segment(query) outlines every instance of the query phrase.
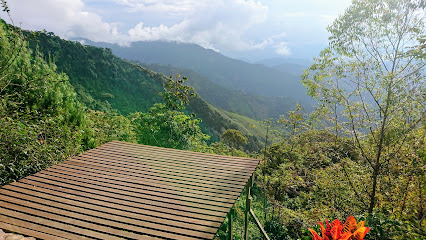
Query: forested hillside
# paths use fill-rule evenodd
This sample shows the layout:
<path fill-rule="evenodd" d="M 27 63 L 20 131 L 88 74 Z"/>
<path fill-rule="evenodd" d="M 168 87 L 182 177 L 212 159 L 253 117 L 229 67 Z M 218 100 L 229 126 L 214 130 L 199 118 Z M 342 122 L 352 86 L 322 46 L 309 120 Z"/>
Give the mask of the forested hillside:
<path fill-rule="evenodd" d="M 271 118 L 276 118 L 290 110 L 295 106 L 297 102 L 294 98 L 282 96 L 280 97 L 269 97 L 256 94 L 233 90 L 221 86 L 211 81 L 205 77 L 189 69 L 182 69 L 168 65 L 149 64 L 137 63 L 156 72 L 163 73 L 168 76 L 178 72 L 192 80 L 187 83 L 196 90 L 199 95 L 209 103 L 224 110 L 246 116 L 260 121 Z"/>
<path fill-rule="evenodd" d="M 232 59 L 212 50 L 205 49 L 197 45 L 172 42 L 159 41 L 147 42 L 133 42 L 130 47 L 121 47 L 115 44 L 98 43 L 86 39 L 82 40 L 87 44 L 111 48 L 114 54 L 125 59 L 138 61 L 143 63 L 152 64 L 171 65 L 179 68 L 190 69 L 204 76 L 213 82 L 224 87 L 247 93 L 254 93 L 265 96 L 282 96 L 291 97 L 300 101 L 304 101 L 309 99 L 305 89 L 300 82 L 300 77 L 258 64 L 251 64 L 238 60 Z"/>
<path fill-rule="evenodd" d="M 125 115 L 135 112 L 145 112 L 162 98 L 157 94 L 163 90 L 162 85 L 168 81 L 168 77 L 138 65 L 121 59 L 112 54 L 110 50 L 92 46 L 85 46 L 78 42 L 63 40 L 51 33 L 38 33 L 37 37 L 30 41 L 30 48 L 37 49 L 44 55 L 46 59 L 51 58 L 57 66 L 58 71 L 66 73 L 69 77 L 69 81 L 75 88 L 79 98 L 91 109 L 100 110 L 113 110 Z M 226 112 L 212 106 L 197 95 L 189 104 L 188 110 L 193 112 L 204 121 L 200 124 L 206 133 L 212 136 L 214 140 L 219 140 L 220 135 L 227 129 L 239 129 L 249 136 L 253 146 L 266 135 L 259 135 L 260 130 L 252 128 L 228 117 Z M 174 72 L 173 75 L 185 73 Z"/>

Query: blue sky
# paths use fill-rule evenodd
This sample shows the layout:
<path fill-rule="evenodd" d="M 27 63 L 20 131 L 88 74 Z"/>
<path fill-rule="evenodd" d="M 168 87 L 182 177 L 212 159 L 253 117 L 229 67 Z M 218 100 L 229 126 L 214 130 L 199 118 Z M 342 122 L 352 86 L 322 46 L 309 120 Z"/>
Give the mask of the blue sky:
<path fill-rule="evenodd" d="M 350 0 L 193 0 L 12 0 L 8 2 L 14 22 L 26 29 L 36 30 L 47 29 L 64 38 L 83 37 L 96 41 L 116 42 L 125 45 L 132 41 L 167 40 L 195 43 L 235 58 L 257 60 L 276 57 L 311 58 L 317 55 L 319 51 L 327 45 L 328 34 L 325 27 L 329 24 L 350 5 Z M 7 18 L 2 12 L 2 19 Z"/>

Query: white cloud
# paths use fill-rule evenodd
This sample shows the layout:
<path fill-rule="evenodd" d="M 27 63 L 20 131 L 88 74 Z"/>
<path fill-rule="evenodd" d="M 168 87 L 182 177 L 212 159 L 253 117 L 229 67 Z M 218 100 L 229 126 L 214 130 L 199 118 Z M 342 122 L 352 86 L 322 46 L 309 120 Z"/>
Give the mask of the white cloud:
<path fill-rule="evenodd" d="M 87 10 L 83 0 L 16 0 L 8 2 L 14 19 L 20 19 L 23 28 L 33 30 L 45 29 L 65 38 L 84 37 L 96 41 L 103 41 L 124 43 L 130 41 L 171 40 L 175 41 L 196 43 L 204 47 L 225 51 L 229 50 L 240 51 L 255 49 L 261 49 L 270 44 L 269 40 L 254 41 L 244 37 L 245 34 L 266 21 L 268 12 L 268 8 L 257 0 L 217 0 L 213 1 L 203 0 L 113 0 L 105 3 L 125 11 L 131 14 L 140 15 L 140 21 L 127 30 L 119 29 L 120 23 L 107 22 L 103 20 L 101 16 Z M 174 18 L 173 24 L 162 24 L 162 16 Z M 151 17 L 149 26 L 143 19 L 148 13 Z M 90 0 L 85 1 L 91 4 Z"/>
<path fill-rule="evenodd" d="M 8 2 L 15 24 L 21 22 L 24 29 L 36 30 L 47 29 L 64 38 L 83 37 L 96 41 L 116 42 L 123 45 L 131 41 L 167 40 L 196 43 L 204 47 L 227 53 L 236 53 L 269 51 L 268 53 L 281 55 L 298 54 L 309 44 L 327 43 L 327 34 L 325 28 L 339 13 L 343 13 L 343 7 L 348 5 L 351 0 L 329 0 L 325 1 L 309 0 L 162 0 L 14 0 Z M 0 13 L 1 18 L 7 19 L 4 13 Z"/>
<path fill-rule="evenodd" d="M 110 40 L 114 39 L 118 41 L 120 37 L 115 23 L 108 23 L 103 21 L 101 16 L 84 10 L 84 3 L 80 0 L 44 0 L 40 1 L 36 0 L 16 0 L 7 2 L 11 12 L 12 18 L 19 21 L 23 29 L 37 30 L 46 29 L 47 31 L 51 31 L 60 36 L 66 38 L 78 36 L 85 37 L 96 41 L 100 41 L 106 39 Z"/>
<path fill-rule="evenodd" d="M 282 42 L 281 42 L 275 45 L 275 49 L 278 54 L 283 56 L 287 56 L 291 54 L 290 48 L 288 47 L 288 43 L 284 41 Z"/>
<path fill-rule="evenodd" d="M 203 1 L 191 0 L 182 0 L 178 1 L 174 0 L 113 0 L 118 4 L 123 5 L 121 6 L 126 6 L 129 12 L 140 12 L 144 13 L 148 12 L 151 13 L 156 12 L 154 13 L 181 14 L 190 12 L 194 9 L 198 9 L 197 5 L 203 5 Z"/>
<path fill-rule="evenodd" d="M 167 0 L 151 2 L 146 0 L 134 0 L 126 1 L 120 0 L 120 2 L 125 3 L 129 6 L 136 6 L 138 11 L 146 11 L 154 9 L 165 15 L 170 14 L 170 9 L 180 9 L 179 15 L 182 19 L 177 23 L 170 26 L 160 25 L 151 27 L 145 26 L 144 22 L 140 22 L 134 27 L 128 31 L 131 41 L 144 40 L 154 40 L 165 39 L 186 42 L 192 42 L 208 48 L 240 51 L 265 47 L 266 41 L 253 42 L 243 37 L 243 35 L 254 27 L 265 22 L 267 17 L 268 8 L 260 3 L 252 0 L 247 1 L 239 0 L 217 0 L 213 2 L 209 1 L 199 1 L 191 0 L 180 2 Z M 162 8 L 165 4 L 169 8 Z"/>

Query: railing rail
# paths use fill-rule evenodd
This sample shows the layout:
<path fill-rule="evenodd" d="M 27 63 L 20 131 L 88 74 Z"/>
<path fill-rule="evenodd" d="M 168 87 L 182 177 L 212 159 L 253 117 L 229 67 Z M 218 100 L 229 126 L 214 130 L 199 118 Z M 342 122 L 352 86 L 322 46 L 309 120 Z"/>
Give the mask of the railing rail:
<path fill-rule="evenodd" d="M 247 184 L 246 206 L 245 213 L 245 218 L 244 239 L 248 240 L 248 234 L 249 216 L 251 215 L 255 222 L 257 226 L 266 240 L 270 240 L 266 232 L 258 219 L 251 208 L 252 204 L 251 189 L 253 185 L 253 175 L 251 175 Z M 233 238 L 233 230 L 232 221 L 233 221 L 232 217 L 234 209 L 233 210 L 233 207 L 228 215 L 228 239 L 232 240 Z"/>

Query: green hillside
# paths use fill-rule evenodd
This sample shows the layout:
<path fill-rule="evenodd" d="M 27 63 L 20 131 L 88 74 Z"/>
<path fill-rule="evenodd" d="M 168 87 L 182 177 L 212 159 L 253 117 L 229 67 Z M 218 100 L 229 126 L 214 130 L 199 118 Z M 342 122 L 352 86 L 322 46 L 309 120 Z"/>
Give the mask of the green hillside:
<path fill-rule="evenodd" d="M 133 112 L 140 111 L 146 111 L 155 103 L 161 101 L 157 93 L 162 90 L 161 83 L 165 80 L 163 76 L 120 59 L 112 54 L 110 50 L 91 46 L 84 46 L 77 42 L 63 40 L 56 36 L 42 33 L 36 40 L 30 41 L 30 48 L 39 50 L 46 58 L 52 58 L 56 65 L 59 72 L 63 72 L 67 74 L 71 83 L 75 88 L 81 99 L 89 108 L 98 110 L 115 109 L 122 114 L 126 115 Z"/>
<path fill-rule="evenodd" d="M 53 58 L 59 72 L 65 72 L 69 77 L 69 81 L 75 88 L 81 101 L 87 105 L 90 109 L 101 110 L 115 110 L 119 113 L 126 115 L 135 112 L 145 112 L 157 102 L 161 102 L 158 94 L 162 89 L 162 84 L 169 79 L 163 74 L 156 73 L 148 69 L 122 59 L 113 55 L 111 50 L 92 46 L 85 46 L 77 42 L 64 40 L 52 34 L 40 33 L 37 39 L 30 41 L 30 47 L 35 50 L 37 49 L 47 58 Z M 237 129 L 241 130 L 255 141 L 265 137 L 257 135 L 259 131 L 255 131 L 242 123 L 230 118 L 220 109 L 214 107 L 209 104 L 200 97 L 197 97 L 191 100 L 188 110 L 194 112 L 197 116 L 203 120 L 202 127 L 204 132 L 212 136 L 213 141 L 217 141 L 225 129 Z"/>
<path fill-rule="evenodd" d="M 203 48 L 195 44 L 189 44 L 173 42 L 155 41 L 133 42 L 130 47 L 122 47 L 116 44 L 104 43 L 97 43 L 84 39 L 85 44 L 111 48 L 114 54 L 125 59 L 151 64 L 171 65 L 176 67 L 190 69 L 208 78 L 208 79 L 221 86 L 246 93 L 254 93 L 265 96 L 283 96 L 290 97 L 303 102 L 309 100 L 306 90 L 300 82 L 300 78 L 296 76 L 259 64 L 252 64 L 227 57 L 215 51 Z"/>
<path fill-rule="evenodd" d="M 168 65 L 151 64 L 137 63 L 156 72 L 163 73 L 168 76 L 178 72 L 190 79 L 188 84 L 194 87 L 198 94 L 204 99 L 211 104 L 227 111 L 237 113 L 258 120 L 262 120 L 270 118 L 277 118 L 292 109 L 297 103 L 296 99 L 289 97 L 269 97 L 251 93 L 247 93 L 226 88 L 211 81 L 200 74 L 192 70 L 179 68 Z"/>

